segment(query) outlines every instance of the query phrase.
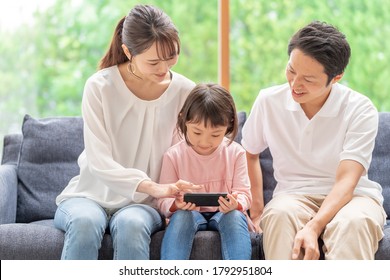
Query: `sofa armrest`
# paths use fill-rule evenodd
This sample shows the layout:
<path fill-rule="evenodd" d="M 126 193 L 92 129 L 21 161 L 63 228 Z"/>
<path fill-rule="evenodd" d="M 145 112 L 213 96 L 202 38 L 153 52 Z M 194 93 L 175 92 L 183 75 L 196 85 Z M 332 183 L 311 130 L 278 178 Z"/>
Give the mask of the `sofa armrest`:
<path fill-rule="evenodd" d="M 0 165 L 0 224 L 15 223 L 16 219 L 17 199 L 17 182 L 18 184 L 16 165 L 8 164 Z"/>

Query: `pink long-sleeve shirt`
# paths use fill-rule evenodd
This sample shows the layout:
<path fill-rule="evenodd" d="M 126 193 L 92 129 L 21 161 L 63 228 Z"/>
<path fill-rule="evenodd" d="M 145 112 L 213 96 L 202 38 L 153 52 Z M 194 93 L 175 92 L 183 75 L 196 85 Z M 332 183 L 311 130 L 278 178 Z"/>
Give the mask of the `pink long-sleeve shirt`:
<path fill-rule="evenodd" d="M 221 144 L 212 154 L 205 156 L 197 153 L 183 140 L 170 148 L 164 155 L 160 179 L 160 183 L 174 183 L 181 179 L 197 185 L 204 185 L 203 189 L 197 190 L 197 192 L 226 192 L 238 195 L 238 201 L 242 208 L 243 213 L 250 208 L 252 198 L 251 196 L 249 179 L 247 169 L 246 155 L 245 151 L 240 144 L 233 142 L 229 145 L 230 140 L 226 138 Z M 168 211 L 174 202 L 175 198 L 165 198 L 163 199 L 158 199 L 157 203 L 160 210 L 166 217 L 170 217 L 173 213 Z M 200 207 L 200 212 L 213 212 L 218 210 L 218 207 Z"/>

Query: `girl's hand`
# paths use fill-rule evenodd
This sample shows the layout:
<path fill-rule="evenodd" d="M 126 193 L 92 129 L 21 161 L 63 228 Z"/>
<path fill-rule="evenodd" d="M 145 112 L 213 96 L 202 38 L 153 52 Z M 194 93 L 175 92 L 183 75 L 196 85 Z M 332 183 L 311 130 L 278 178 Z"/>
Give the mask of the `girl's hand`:
<path fill-rule="evenodd" d="M 219 203 L 219 211 L 226 214 L 227 213 L 234 210 L 238 209 L 238 207 L 237 194 L 228 194 L 227 197 L 229 199 L 222 198 L 224 197 L 219 197 L 218 201 Z"/>
<path fill-rule="evenodd" d="M 198 208 L 194 203 L 189 202 L 185 202 L 183 198 L 184 198 L 184 195 L 182 194 L 180 195 L 178 195 L 170 208 L 169 211 L 173 213 L 174 212 L 180 209 L 181 210 L 186 210 L 190 211 L 195 210 L 199 210 L 199 206 Z"/>
<path fill-rule="evenodd" d="M 259 216 L 255 218 L 251 218 L 251 222 L 252 222 L 255 232 L 260 233 L 262 233 L 262 229 L 260 227 L 260 220 L 261 216 Z"/>
<path fill-rule="evenodd" d="M 193 203 L 189 202 L 185 202 L 183 199 L 183 194 L 175 199 L 175 203 L 176 209 L 186 210 L 190 211 L 195 210 L 197 206 Z"/>

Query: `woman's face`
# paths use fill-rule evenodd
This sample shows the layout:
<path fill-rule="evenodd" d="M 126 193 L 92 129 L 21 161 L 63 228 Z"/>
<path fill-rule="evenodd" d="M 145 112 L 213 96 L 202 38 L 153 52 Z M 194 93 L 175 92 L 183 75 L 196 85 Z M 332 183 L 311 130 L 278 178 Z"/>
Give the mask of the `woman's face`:
<path fill-rule="evenodd" d="M 176 64 L 178 60 L 178 56 L 177 52 L 170 57 L 166 60 L 162 60 L 157 54 L 163 52 L 156 42 L 151 45 L 151 47 L 142 53 L 133 57 L 132 62 L 134 66 L 135 70 L 135 74 L 143 79 L 146 79 L 156 83 L 160 83 L 169 77 L 169 70 Z"/>

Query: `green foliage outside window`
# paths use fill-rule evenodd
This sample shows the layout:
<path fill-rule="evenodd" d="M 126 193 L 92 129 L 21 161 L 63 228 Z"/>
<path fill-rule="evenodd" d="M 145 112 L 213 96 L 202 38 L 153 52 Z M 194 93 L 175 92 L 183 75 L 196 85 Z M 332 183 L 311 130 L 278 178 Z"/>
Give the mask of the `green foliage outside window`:
<path fill-rule="evenodd" d="M 1 42 L 0 47 L 1 58 L 0 63 L 0 139 L 6 133 L 17 131 L 20 127 L 23 115 L 27 113 L 37 117 L 68 115 L 80 115 L 80 106 L 85 80 L 96 71 L 98 63 L 110 42 L 115 25 L 121 17 L 126 15 L 131 7 L 138 3 L 152 4 L 160 7 L 172 18 L 179 30 L 182 43 L 182 52 L 178 63 L 173 70 L 183 74 L 197 82 L 217 82 L 218 44 L 218 0 L 183 1 L 179 0 L 156 0 L 142 1 L 120 0 L 86 0 L 82 1 L 58 0 L 46 10 L 35 14 L 35 25 L 23 25 L 12 32 L 0 29 Z M 352 48 L 352 59 L 341 82 L 370 97 L 380 111 L 390 111 L 390 68 L 388 64 L 390 56 L 390 0 L 325 0 L 321 1 L 293 0 L 270 0 L 266 1 L 250 0 L 230 0 L 230 64 L 231 80 L 230 89 L 235 99 L 238 110 L 249 111 L 260 89 L 276 84 L 285 82 L 284 70 L 288 59 L 286 51 L 288 40 L 297 29 L 313 20 L 325 21 L 335 25 L 347 36 Z"/>

